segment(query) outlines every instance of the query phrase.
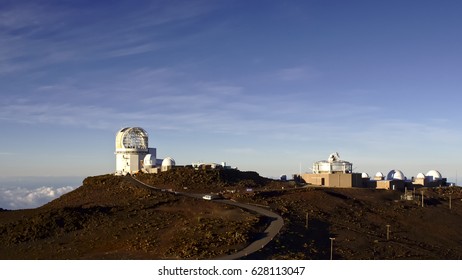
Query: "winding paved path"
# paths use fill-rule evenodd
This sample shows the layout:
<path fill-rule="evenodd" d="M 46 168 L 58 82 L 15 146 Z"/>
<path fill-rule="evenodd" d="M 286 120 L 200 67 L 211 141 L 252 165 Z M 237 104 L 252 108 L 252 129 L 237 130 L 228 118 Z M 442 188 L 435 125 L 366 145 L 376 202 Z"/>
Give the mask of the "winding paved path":
<path fill-rule="evenodd" d="M 231 255 L 226 255 L 216 258 L 218 260 L 229 260 L 238 259 L 244 257 L 253 253 L 263 248 L 279 233 L 284 224 L 283 220 L 281 216 L 273 212 L 258 206 L 241 203 L 234 201 L 223 199 L 212 200 L 212 201 L 218 203 L 226 204 L 242 208 L 252 212 L 254 212 L 272 219 L 270 224 L 263 233 L 261 238 L 256 240 L 248 246 L 242 250 L 238 252 Z M 135 183 L 140 184 L 146 187 L 160 191 L 168 191 L 163 189 L 152 186 L 138 180 L 130 176 L 125 177 Z M 199 194 L 179 192 L 171 192 L 173 193 L 194 198 L 202 199 L 203 194 Z"/>

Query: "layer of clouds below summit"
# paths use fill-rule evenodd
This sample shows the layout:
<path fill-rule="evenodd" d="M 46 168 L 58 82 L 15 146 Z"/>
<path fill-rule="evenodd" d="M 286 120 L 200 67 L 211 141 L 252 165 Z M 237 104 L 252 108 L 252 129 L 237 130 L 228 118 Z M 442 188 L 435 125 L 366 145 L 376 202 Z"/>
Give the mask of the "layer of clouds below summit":
<path fill-rule="evenodd" d="M 62 195 L 75 189 L 76 188 L 71 186 L 59 187 L 51 187 L 44 186 L 37 188 L 33 189 L 22 187 L 0 187 L 0 208 L 11 210 L 24 209 L 35 208 L 41 206 Z"/>

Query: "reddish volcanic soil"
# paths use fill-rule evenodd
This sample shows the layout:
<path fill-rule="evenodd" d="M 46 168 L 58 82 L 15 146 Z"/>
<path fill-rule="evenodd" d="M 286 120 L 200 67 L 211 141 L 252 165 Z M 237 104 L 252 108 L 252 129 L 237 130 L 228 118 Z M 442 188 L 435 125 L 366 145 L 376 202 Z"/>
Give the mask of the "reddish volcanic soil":
<path fill-rule="evenodd" d="M 460 188 L 424 189 L 425 204 L 423 209 L 417 201 L 400 201 L 400 192 L 381 190 L 308 188 L 309 189 L 268 194 L 255 194 L 250 200 L 270 205 L 282 214 L 286 223 L 285 229 L 274 243 L 252 257 L 253 258 L 330 259 L 330 237 L 334 237 L 334 259 L 460 259 L 462 255 L 462 193 Z M 452 198 L 452 209 L 449 209 L 449 194 Z M 391 230 L 387 241 L 387 224 Z M 308 229 L 306 229 L 306 213 L 308 213 Z M 284 248 L 289 248 L 290 253 L 284 252 Z"/>
<path fill-rule="evenodd" d="M 243 248 L 252 240 L 252 236 L 263 230 L 267 223 L 265 219 L 239 209 L 203 200 L 184 197 L 165 192 L 156 191 L 129 184 L 124 178 L 109 175 L 97 177 L 87 178 L 83 186 L 40 208 L 28 210 L 0 212 L 0 259 L 206 259 L 235 252 Z"/>
<path fill-rule="evenodd" d="M 154 190 L 138 186 L 120 176 L 104 175 L 85 179 L 83 186 L 37 209 L 10 211 L 0 211 L 0 259 L 209 259 L 236 252 L 252 242 L 269 223 L 268 219 L 240 209 L 212 202 Z M 239 201 L 264 205 L 283 216 L 285 224 L 278 236 L 263 249 L 247 257 L 249 259 L 330 259 L 330 237 L 335 237 L 333 259 L 460 259 L 462 255 L 462 188 L 425 189 L 425 207 L 421 208 L 417 201 L 400 201 L 401 192 L 392 191 L 360 189 L 306 188 L 295 188 L 293 182 L 284 183 L 262 178 L 253 172 L 172 170 L 167 173 L 137 176 L 141 180 L 160 187 L 168 187 L 174 190 L 203 193 L 218 192 L 227 189 L 236 192 L 223 194 Z M 449 195 L 452 199 L 452 209 L 449 209 Z M 244 191 L 250 187 L 254 188 L 252 193 Z M 386 224 L 390 226 L 389 241 Z M 308 228 L 305 227 L 308 212 Z"/>

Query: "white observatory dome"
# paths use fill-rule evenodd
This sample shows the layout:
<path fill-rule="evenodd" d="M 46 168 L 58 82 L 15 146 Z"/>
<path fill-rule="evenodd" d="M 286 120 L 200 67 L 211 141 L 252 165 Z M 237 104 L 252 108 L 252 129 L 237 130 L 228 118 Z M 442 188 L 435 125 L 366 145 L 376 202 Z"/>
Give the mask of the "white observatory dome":
<path fill-rule="evenodd" d="M 371 177 L 366 173 L 362 173 L 362 175 L 361 175 L 363 179 L 367 179 Z"/>
<path fill-rule="evenodd" d="M 162 167 L 168 167 L 175 166 L 175 160 L 173 158 L 169 157 L 165 158 L 162 162 Z"/>
<path fill-rule="evenodd" d="M 385 175 L 381 172 L 377 172 L 375 175 L 375 177 L 379 177 L 383 178 L 384 176 Z"/>
<path fill-rule="evenodd" d="M 137 151 L 141 151 L 148 152 L 148 136 L 147 132 L 143 129 L 139 127 L 127 127 L 122 129 L 117 133 L 115 145 L 116 145 L 116 152 Z"/>
<path fill-rule="evenodd" d="M 387 178 L 387 180 L 404 180 L 406 179 L 403 173 L 399 170 L 392 170 L 388 173 Z"/>
<path fill-rule="evenodd" d="M 418 179 L 425 179 L 426 177 L 423 173 L 419 173 L 416 177 Z"/>
<path fill-rule="evenodd" d="M 148 154 L 144 157 L 144 161 L 143 161 L 145 169 L 146 168 L 152 168 L 155 164 L 156 159 L 155 158 L 152 154 Z"/>
<path fill-rule="evenodd" d="M 436 170 L 430 170 L 426 175 L 426 177 L 431 177 L 429 178 L 433 181 L 436 181 L 442 178 L 442 176 L 440 172 Z"/>

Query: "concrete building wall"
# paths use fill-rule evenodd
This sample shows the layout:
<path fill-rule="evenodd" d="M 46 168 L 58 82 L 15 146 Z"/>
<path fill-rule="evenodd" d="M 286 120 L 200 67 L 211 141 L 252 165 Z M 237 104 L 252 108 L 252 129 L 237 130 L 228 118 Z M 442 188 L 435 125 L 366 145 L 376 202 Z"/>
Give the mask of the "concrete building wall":
<path fill-rule="evenodd" d="M 413 185 L 424 186 L 426 186 L 427 182 L 427 179 L 425 178 L 415 178 L 413 182 Z"/>
<path fill-rule="evenodd" d="M 161 166 L 161 171 L 163 172 L 173 169 L 175 166 Z"/>
<path fill-rule="evenodd" d="M 374 181 L 375 187 L 377 189 L 396 190 L 404 190 L 405 186 L 405 182 L 400 180 L 383 180 L 381 181 Z"/>
<path fill-rule="evenodd" d="M 353 174 L 348 174 L 352 176 L 352 187 L 363 187 L 363 181 L 362 174 L 360 173 L 351 173 Z"/>
<path fill-rule="evenodd" d="M 142 166 L 142 162 L 146 153 L 127 153 L 125 154 L 120 153 L 116 154 L 116 172 L 119 174 L 123 174 L 139 172 L 141 170 Z"/>
<path fill-rule="evenodd" d="M 304 181 L 309 184 L 324 186 L 326 185 L 325 181 L 326 181 L 327 174 L 302 174 L 301 176 L 303 181 Z"/>
<path fill-rule="evenodd" d="M 428 177 L 424 178 L 415 178 L 412 184 L 418 186 L 429 187 L 434 188 L 432 187 L 446 186 L 447 184 L 447 180 L 446 178 L 442 178 L 438 180 L 432 181 Z"/>
<path fill-rule="evenodd" d="M 361 174 L 357 173 L 348 174 L 342 173 L 337 173 L 333 174 L 302 174 L 301 176 L 304 181 L 309 184 L 322 186 L 333 187 L 341 187 L 345 188 L 358 187 L 362 187 L 362 181 Z"/>

